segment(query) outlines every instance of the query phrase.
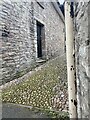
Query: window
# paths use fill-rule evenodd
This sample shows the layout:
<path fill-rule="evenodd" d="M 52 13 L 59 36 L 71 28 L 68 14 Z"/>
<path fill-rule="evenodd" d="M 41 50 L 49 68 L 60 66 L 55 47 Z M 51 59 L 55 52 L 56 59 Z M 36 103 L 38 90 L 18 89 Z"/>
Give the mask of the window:
<path fill-rule="evenodd" d="M 45 36 L 44 25 L 37 21 L 37 56 L 38 58 L 42 58 L 44 54 L 44 52 L 43 52 L 45 48 L 45 38 L 44 34 Z"/>

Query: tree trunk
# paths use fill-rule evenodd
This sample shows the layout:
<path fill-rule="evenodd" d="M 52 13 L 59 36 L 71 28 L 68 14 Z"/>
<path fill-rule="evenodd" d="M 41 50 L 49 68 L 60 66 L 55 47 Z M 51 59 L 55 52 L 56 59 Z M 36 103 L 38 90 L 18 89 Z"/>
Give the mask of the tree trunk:
<path fill-rule="evenodd" d="M 71 3 L 72 2 L 66 1 L 65 2 L 65 20 L 66 36 L 66 48 L 67 64 L 67 73 L 68 83 L 68 87 L 69 103 L 69 112 L 70 118 L 77 118 L 77 114 L 76 110 L 77 112 L 76 105 L 77 107 L 76 94 L 76 82 L 75 78 L 76 78 L 75 70 L 76 72 L 75 67 L 75 60 L 74 45 L 74 31 L 73 18 L 71 10 L 72 12 Z"/>

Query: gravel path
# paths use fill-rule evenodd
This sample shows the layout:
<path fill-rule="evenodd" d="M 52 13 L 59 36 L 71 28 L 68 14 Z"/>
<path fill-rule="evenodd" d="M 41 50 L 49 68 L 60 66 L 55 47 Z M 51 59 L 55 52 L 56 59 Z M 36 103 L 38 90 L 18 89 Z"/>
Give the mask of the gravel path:
<path fill-rule="evenodd" d="M 65 56 L 60 56 L 54 59 L 49 61 L 43 65 L 44 66 L 40 68 L 35 71 L 33 75 L 28 78 L 24 83 L 24 81 L 21 83 L 17 85 L 11 86 L 13 85 L 7 87 L 10 87 L 6 89 L 3 89 L 2 94 L 3 102 L 6 102 L 19 104 L 28 105 L 33 107 L 42 108 L 46 110 L 46 109 L 58 111 L 62 111 L 67 113 L 68 111 L 68 102 L 67 85 L 67 80 L 66 61 Z"/>
<path fill-rule="evenodd" d="M 40 70 L 44 67 L 50 62 L 58 58 L 58 57 L 55 58 L 48 61 L 42 65 L 41 65 L 38 67 L 37 67 L 33 70 L 24 75 L 23 76 L 13 80 L 3 85 L 0 85 L 0 90 L 5 89 L 13 85 L 16 85 L 22 82 L 27 80 L 31 75 L 36 74 L 34 73 Z M 65 54 L 63 54 L 59 57 L 61 57 L 65 56 Z"/>

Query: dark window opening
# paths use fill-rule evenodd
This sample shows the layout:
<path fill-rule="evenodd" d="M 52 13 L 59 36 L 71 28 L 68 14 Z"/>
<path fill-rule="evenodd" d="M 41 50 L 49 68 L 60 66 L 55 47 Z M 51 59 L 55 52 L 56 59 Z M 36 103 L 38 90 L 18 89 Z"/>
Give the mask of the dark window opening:
<path fill-rule="evenodd" d="M 43 38 L 43 31 L 44 25 L 37 21 L 37 56 L 38 58 L 42 58 L 42 52 L 43 46 L 42 48 L 43 44 L 42 46 L 43 42 L 42 44 Z"/>

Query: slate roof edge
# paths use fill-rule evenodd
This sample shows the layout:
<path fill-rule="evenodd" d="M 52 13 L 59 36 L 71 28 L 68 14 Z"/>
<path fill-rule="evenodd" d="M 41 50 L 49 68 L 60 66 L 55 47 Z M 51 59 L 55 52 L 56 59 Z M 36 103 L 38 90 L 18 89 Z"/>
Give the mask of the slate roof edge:
<path fill-rule="evenodd" d="M 64 23 L 65 23 L 64 16 L 60 9 L 60 8 L 57 2 L 59 1 L 57 0 L 56 2 L 52 2 L 53 5 L 55 9 L 59 15 L 61 19 L 63 22 Z"/>

